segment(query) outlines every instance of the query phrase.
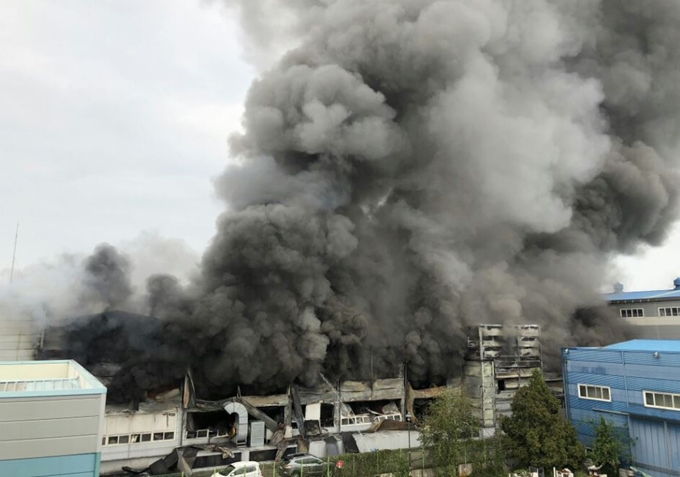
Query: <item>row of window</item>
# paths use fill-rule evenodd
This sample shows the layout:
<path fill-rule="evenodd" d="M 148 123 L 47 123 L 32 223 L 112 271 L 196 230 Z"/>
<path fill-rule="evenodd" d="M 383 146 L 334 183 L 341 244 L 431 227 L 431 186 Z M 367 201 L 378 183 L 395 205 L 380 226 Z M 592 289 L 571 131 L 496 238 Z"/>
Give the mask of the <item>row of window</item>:
<path fill-rule="evenodd" d="M 198 438 L 217 437 L 229 437 L 229 431 L 225 429 L 201 429 L 203 430 L 190 431 L 186 431 L 185 436 L 188 439 Z"/>
<path fill-rule="evenodd" d="M 371 416 L 366 414 L 367 415 L 359 415 L 344 417 L 340 420 L 342 425 L 367 424 L 373 423 Z"/>
<path fill-rule="evenodd" d="M 650 407 L 664 409 L 680 410 L 680 394 L 665 393 L 649 391 L 643 391 L 644 401 L 645 407 Z M 601 386 L 578 384 L 579 398 L 593 400 L 604 401 L 611 402 L 611 389 L 605 386 Z"/>
<path fill-rule="evenodd" d="M 341 424 L 344 425 L 365 424 L 369 424 L 375 421 L 382 421 L 386 420 L 401 421 L 402 419 L 402 415 L 398 413 L 394 413 L 390 414 L 373 416 L 366 414 L 351 416 L 343 417 L 341 420 Z"/>
<path fill-rule="evenodd" d="M 145 433 L 125 435 L 109 436 L 102 437 L 102 445 L 120 445 L 131 444 L 174 439 L 174 432 L 158 432 L 156 433 Z M 184 434 L 187 439 L 214 437 L 228 437 L 229 434 L 227 430 L 201 429 L 203 430 L 192 431 L 188 431 Z"/>
<path fill-rule="evenodd" d="M 644 308 L 624 308 L 619 310 L 622 318 L 644 317 Z M 664 317 L 667 316 L 680 316 L 680 307 L 659 307 L 658 310 L 658 316 Z"/>
<path fill-rule="evenodd" d="M 374 419 L 376 421 L 381 421 L 388 420 L 399 421 L 403 420 L 401 414 L 393 413 L 395 414 L 389 414 L 376 416 Z"/>
<path fill-rule="evenodd" d="M 111 436 L 104 436 L 102 439 L 102 446 L 123 445 L 148 442 L 156 441 L 173 440 L 174 438 L 174 432 L 159 432 L 155 433 L 146 433 Z"/>
<path fill-rule="evenodd" d="M 662 308 L 659 308 L 659 316 L 679 316 L 680 308 L 678 307 L 666 307 Z"/>
<path fill-rule="evenodd" d="M 589 385 L 578 384 L 579 392 L 579 397 L 585 399 L 589 399 L 603 401 L 611 401 L 610 387 L 597 386 Z"/>
<path fill-rule="evenodd" d="M 647 391 L 644 391 L 644 395 L 645 399 L 644 403 L 646 407 L 651 407 L 665 409 L 669 409 L 680 410 L 680 394 L 663 393 Z"/>
<path fill-rule="evenodd" d="M 640 308 L 630 308 L 626 309 L 620 309 L 620 316 L 624 318 L 637 317 L 644 317 L 644 309 Z"/>

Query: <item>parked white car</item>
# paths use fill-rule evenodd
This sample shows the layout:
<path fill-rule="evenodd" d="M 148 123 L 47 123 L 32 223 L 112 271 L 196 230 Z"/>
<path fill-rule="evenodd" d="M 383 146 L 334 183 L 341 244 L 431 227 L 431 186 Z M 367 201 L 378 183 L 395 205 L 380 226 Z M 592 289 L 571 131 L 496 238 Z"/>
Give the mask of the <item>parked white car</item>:
<path fill-rule="evenodd" d="M 248 461 L 242 462 L 234 462 L 219 472 L 215 472 L 212 477 L 263 477 L 260 467 L 258 462 Z"/>

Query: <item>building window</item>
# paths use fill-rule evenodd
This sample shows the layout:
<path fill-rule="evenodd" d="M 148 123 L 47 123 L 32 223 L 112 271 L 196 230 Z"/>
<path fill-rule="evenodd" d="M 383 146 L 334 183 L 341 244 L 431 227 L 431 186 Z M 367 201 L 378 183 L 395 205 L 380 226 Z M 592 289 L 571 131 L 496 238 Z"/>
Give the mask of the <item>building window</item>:
<path fill-rule="evenodd" d="M 579 394 L 579 398 L 586 399 L 604 401 L 611 402 L 611 393 L 609 387 L 580 384 L 578 386 Z"/>
<path fill-rule="evenodd" d="M 680 307 L 661 307 L 663 308 L 659 308 L 659 316 L 679 316 L 680 314 Z"/>
<path fill-rule="evenodd" d="M 680 394 L 663 393 L 648 391 L 643 391 L 644 397 L 644 403 L 645 407 L 649 407 L 665 409 L 680 410 Z"/>
<path fill-rule="evenodd" d="M 195 431 L 186 431 L 184 436 L 188 439 L 192 439 L 212 437 L 229 437 L 229 430 L 225 429 L 202 429 Z"/>
<path fill-rule="evenodd" d="M 627 308 L 623 309 L 620 309 L 620 316 L 624 318 L 640 317 L 644 317 L 644 309 L 640 308 Z"/>
<path fill-rule="evenodd" d="M 142 442 L 150 442 L 153 435 L 153 440 L 157 441 L 164 440 L 174 440 L 174 432 L 162 432 L 151 434 L 152 433 L 111 436 L 103 436 L 102 445 L 110 446 L 113 445 L 118 445 L 133 444 Z"/>

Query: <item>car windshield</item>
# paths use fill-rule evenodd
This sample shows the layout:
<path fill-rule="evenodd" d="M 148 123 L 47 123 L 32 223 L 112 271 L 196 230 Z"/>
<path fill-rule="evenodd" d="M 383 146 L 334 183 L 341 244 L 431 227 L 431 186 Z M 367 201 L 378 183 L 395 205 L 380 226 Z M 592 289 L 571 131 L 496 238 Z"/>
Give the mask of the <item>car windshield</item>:
<path fill-rule="evenodd" d="M 220 471 L 221 474 L 226 476 L 237 468 L 233 467 L 235 466 L 230 465 Z"/>

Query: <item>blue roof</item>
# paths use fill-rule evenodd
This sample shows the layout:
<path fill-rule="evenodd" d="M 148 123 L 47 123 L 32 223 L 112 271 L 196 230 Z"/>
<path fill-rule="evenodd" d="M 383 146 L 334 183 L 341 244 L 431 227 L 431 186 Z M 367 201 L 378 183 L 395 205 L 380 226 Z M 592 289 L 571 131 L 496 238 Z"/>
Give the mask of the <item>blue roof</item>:
<path fill-rule="evenodd" d="M 614 344 L 603 347 L 603 349 L 611 350 L 632 351 L 650 351 L 673 352 L 680 352 L 680 340 L 643 339 L 636 339 L 628 341 Z"/>
<path fill-rule="evenodd" d="M 640 291 L 627 292 L 609 293 L 603 295 L 606 300 L 610 302 L 617 301 L 642 300 L 676 299 L 680 299 L 680 289 L 672 289 L 670 290 L 662 290 Z"/>

